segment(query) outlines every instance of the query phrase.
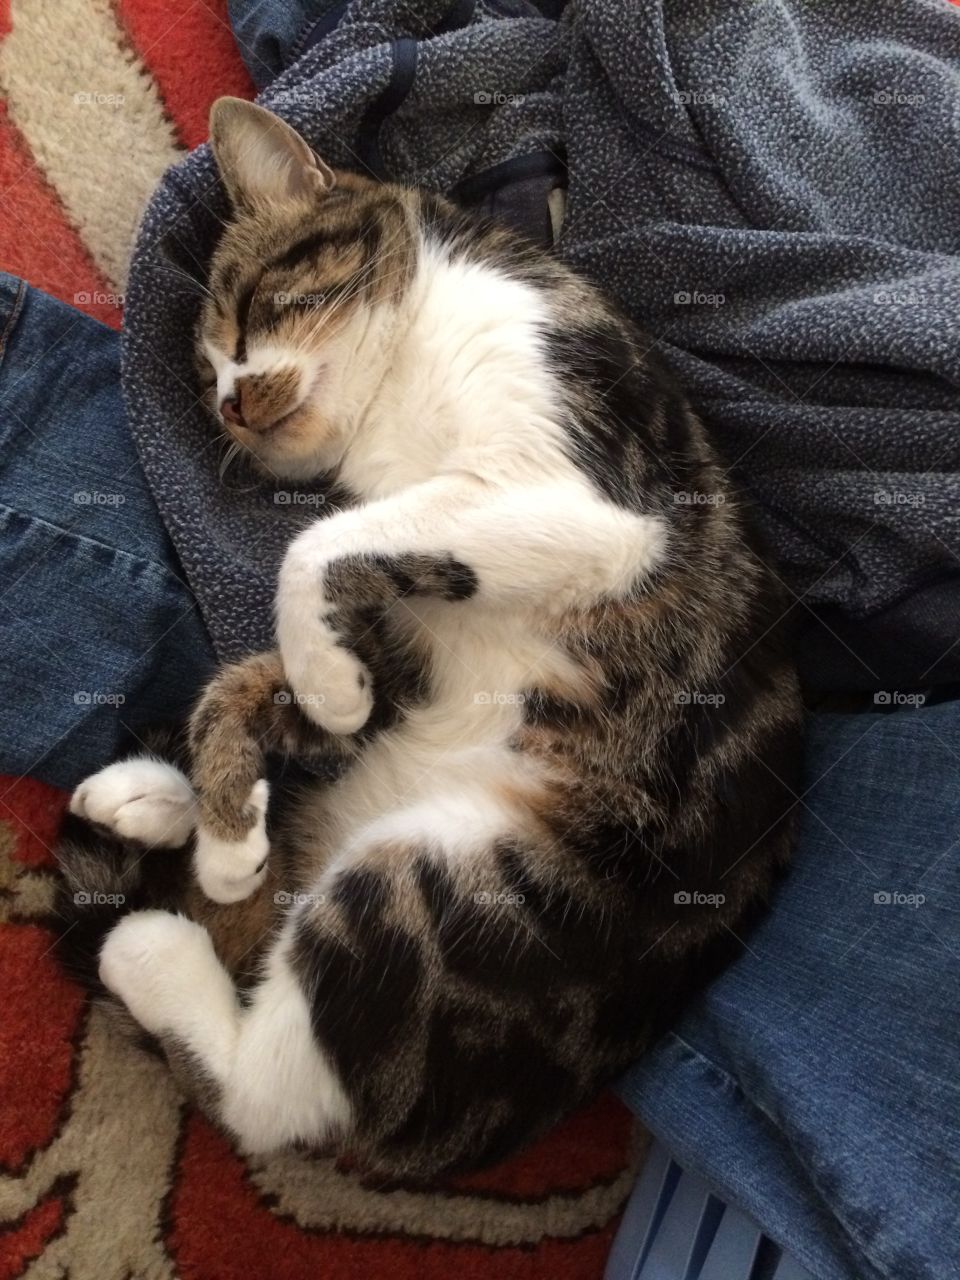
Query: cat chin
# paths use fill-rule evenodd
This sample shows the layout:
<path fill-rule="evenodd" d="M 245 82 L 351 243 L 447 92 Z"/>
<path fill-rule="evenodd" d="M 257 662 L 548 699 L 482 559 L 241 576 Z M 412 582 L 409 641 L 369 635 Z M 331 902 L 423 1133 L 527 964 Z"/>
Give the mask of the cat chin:
<path fill-rule="evenodd" d="M 256 453 L 249 451 L 250 466 L 264 478 L 302 482 L 314 480 L 331 472 L 339 461 L 341 452 L 332 450 L 310 449 L 300 454 L 292 455 L 284 450 L 279 441 L 274 448 L 268 444 Z"/>
<path fill-rule="evenodd" d="M 234 439 L 241 448 L 249 466 L 259 474 L 283 480 L 304 481 L 332 471 L 341 461 L 345 442 L 338 436 L 334 438 L 328 427 L 310 421 L 311 415 L 301 406 L 267 431 L 258 433 L 234 433 Z"/>

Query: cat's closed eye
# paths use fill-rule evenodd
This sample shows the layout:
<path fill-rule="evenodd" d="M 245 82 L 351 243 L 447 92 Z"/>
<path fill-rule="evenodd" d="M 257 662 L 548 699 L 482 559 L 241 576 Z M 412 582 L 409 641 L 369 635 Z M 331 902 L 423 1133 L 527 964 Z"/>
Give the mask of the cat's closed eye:
<path fill-rule="evenodd" d="M 211 362 L 202 351 L 198 350 L 195 353 L 195 367 L 197 379 L 202 392 L 206 393 L 216 385 L 217 377 L 215 370 Z"/>

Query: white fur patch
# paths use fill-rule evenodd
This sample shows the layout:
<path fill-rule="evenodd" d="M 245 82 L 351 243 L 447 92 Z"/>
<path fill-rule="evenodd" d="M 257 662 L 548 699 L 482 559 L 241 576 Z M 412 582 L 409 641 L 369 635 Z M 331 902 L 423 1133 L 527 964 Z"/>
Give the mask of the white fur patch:
<path fill-rule="evenodd" d="M 170 764 L 148 757 L 138 757 L 111 764 L 80 783 L 70 799 L 70 811 L 76 815 L 107 827 L 122 837 L 159 847 L 182 847 L 189 839 L 196 821 L 195 796 L 190 783 L 183 773 Z"/>
<path fill-rule="evenodd" d="M 338 635 L 324 619 L 331 609 L 322 592 L 322 564 L 316 556 L 309 529 L 290 546 L 282 565 L 277 592 L 277 637 L 286 675 L 295 692 L 301 709 L 307 717 L 331 733 L 348 734 L 358 731 L 367 721 L 373 706 L 372 677 L 362 662 L 338 642 Z"/>
<path fill-rule="evenodd" d="M 266 816 L 269 794 L 269 784 L 262 778 L 252 788 L 246 803 L 257 811 L 257 820 L 244 839 L 237 841 L 222 840 L 201 826 L 197 832 L 194 861 L 197 878 L 206 896 L 219 903 L 230 903 L 243 900 L 250 896 L 262 882 L 267 872 L 266 862 L 269 852 L 269 842 L 266 830 Z"/>
<path fill-rule="evenodd" d="M 105 986 L 119 998 L 142 1026 L 153 1034 L 174 1037 L 197 1059 L 221 1089 L 221 1116 L 247 1152 L 270 1152 L 299 1141 L 318 1143 L 348 1130 L 352 1109 L 338 1077 L 314 1036 L 309 1008 L 298 980 L 283 955 L 283 943 L 277 944 L 268 960 L 267 971 L 248 1008 L 241 1008 L 231 979 L 215 955 L 209 934 L 199 924 L 160 910 L 131 913 L 109 933 L 101 951 L 100 976 Z"/>
<path fill-rule="evenodd" d="M 234 1057 L 240 1010 L 232 980 L 217 958 L 208 932 L 199 924 L 172 913 L 151 910 L 131 913 L 109 932 L 101 950 L 99 976 L 106 987 L 123 1002 L 137 1021 L 152 1034 L 170 1034 L 187 1045 L 219 1082 L 226 1079 Z"/>
<path fill-rule="evenodd" d="M 283 940 L 271 952 L 265 977 L 256 990 L 251 1006 L 244 1011 L 240 1038 L 230 1079 L 224 1093 L 222 1115 L 244 1150 L 250 1153 L 268 1152 L 298 1141 L 319 1143 L 346 1132 L 351 1124 L 351 1106 L 335 1070 L 313 1034 L 310 1010 L 299 981 L 285 958 Z"/>

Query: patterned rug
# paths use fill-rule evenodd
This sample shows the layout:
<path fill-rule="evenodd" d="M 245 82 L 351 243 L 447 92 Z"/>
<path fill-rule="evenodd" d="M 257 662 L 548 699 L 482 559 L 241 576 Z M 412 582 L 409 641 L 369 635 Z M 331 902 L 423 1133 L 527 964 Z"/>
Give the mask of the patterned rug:
<path fill-rule="evenodd" d="M 0 1280 L 130 1280 L 262 1280 L 451 1280 L 598 1280 L 642 1145 L 620 1103 L 606 1097 L 526 1153 L 496 1170 L 430 1191 L 370 1184 L 329 1160 L 289 1156 L 246 1165 L 205 1121 L 182 1103 L 162 1066 L 109 1032 L 103 1018 L 59 972 L 51 951 L 52 843 L 64 797 L 38 783 L 0 780 Z M 209 102 L 221 93 L 253 96 L 226 21 L 225 0 L 0 0 L 0 266 L 116 328 L 120 322 L 127 265 L 137 219 L 157 177 L 188 148 L 205 139 Z"/>

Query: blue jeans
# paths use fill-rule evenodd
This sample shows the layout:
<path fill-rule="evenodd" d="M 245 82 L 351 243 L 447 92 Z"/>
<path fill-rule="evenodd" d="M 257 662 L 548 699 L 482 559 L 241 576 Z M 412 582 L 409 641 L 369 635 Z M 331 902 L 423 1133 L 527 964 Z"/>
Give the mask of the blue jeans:
<path fill-rule="evenodd" d="M 749 938 L 743 955 L 622 1083 L 621 1094 L 679 1160 L 752 1218 L 821 1280 L 947 1280 L 960 1272 L 960 700 L 888 713 L 815 715 L 810 724 L 801 831 L 796 861 L 768 917 Z"/>
<path fill-rule="evenodd" d="M 319 38 L 327 21 L 332 23 L 340 11 L 347 7 L 341 0 L 227 0 L 230 22 L 239 50 L 256 85 L 261 89 L 294 60 L 304 45 L 310 40 Z"/>
<path fill-rule="evenodd" d="M 960 702 L 887 713 L 813 716 L 803 823 L 796 862 L 767 920 L 748 939 L 744 955 L 625 1079 L 621 1093 L 680 1160 L 747 1212 L 820 1280 L 942 1280 L 960 1275 L 960 1114 L 957 1063 L 960 1058 L 958 839 L 960 835 Z M 66 786 L 105 761 L 121 739 L 147 721 L 182 715 L 213 666 L 212 649 L 139 470 L 122 416 L 116 334 L 6 277 L 0 277 L 0 622 L 1 772 L 33 774 Z M 258 83 L 271 79 L 334 6 L 327 0 L 296 4 L 234 0 L 230 9 L 243 53 Z"/>
<path fill-rule="evenodd" d="M 0 773 L 34 776 L 67 788 L 104 762 L 144 724 L 182 717 L 213 668 L 213 649 L 148 490 L 125 421 L 119 381 L 119 335 L 90 318 L 0 272 L 0 705 L 3 709 Z"/>

